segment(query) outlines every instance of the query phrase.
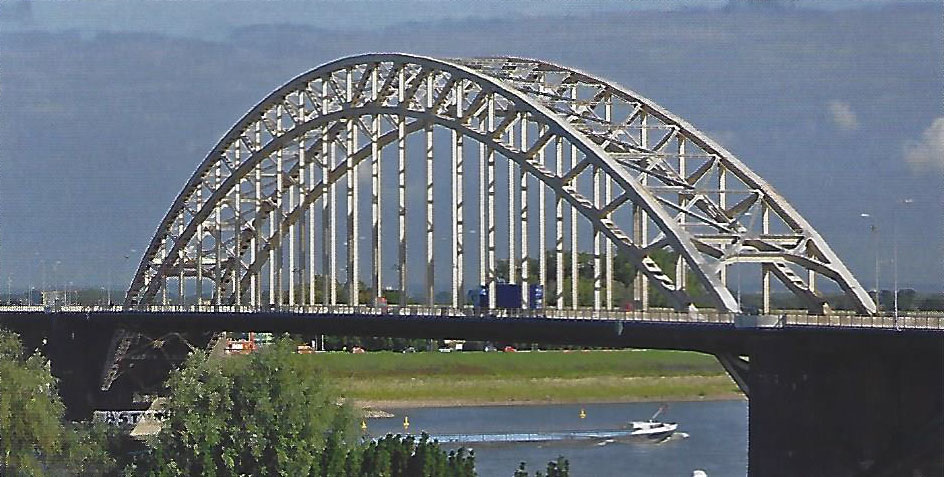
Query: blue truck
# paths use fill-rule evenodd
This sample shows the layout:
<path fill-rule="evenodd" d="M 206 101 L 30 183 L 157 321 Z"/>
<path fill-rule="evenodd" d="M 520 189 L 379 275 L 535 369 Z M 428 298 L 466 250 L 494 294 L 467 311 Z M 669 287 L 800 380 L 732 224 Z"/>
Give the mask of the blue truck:
<path fill-rule="evenodd" d="M 522 295 L 521 291 L 522 284 L 517 283 L 497 282 L 495 285 L 495 308 L 502 309 L 518 309 L 522 308 Z M 469 290 L 467 297 L 470 304 L 477 308 L 489 308 L 489 286 L 483 285 L 477 289 Z M 543 286 L 536 284 L 528 284 L 528 309 L 542 309 L 544 306 L 544 291 Z"/>

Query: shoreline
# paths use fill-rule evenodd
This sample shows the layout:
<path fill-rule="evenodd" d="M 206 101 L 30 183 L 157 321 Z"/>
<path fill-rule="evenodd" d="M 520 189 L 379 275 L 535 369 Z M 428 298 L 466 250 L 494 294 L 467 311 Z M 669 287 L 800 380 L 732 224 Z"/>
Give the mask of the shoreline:
<path fill-rule="evenodd" d="M 583 400 L 565 399 L 507 400 L 449 399 L 383 400 L 364 400 L 352 399 L 355 406 L 361 410 L 370 411 L 383 411 L 387 412 L 391 409 L 409 409 L 455 407 L 482 407 L 515 406 L 561 405 L 572 404 L 614 404 L 654 402 L 689 402 L 712 401 L 747 401 L 746 397 L 740 393 L 730 393 L 705 396 L 673 397 L 669 398 L 649 397 L 641 397 L 621 399 L 595 399 L 591 398 Z"/>
<path fill-rule="evenodd" d="M 418 378 L 407 381 L 395 379 L 377 379 L 367 382 L 360 381 L 340 383 L 346 397 L 363 407 L 380 408 L 414 408 L 429 407 L 527 405 L 642 402 L 677 400 L 697 401 L 702 400 L 735 399 L 742 396 L 727 376 L 626 377 L 596 376 L 588 378 L 563 379 L 554 378 L 510 379 L 465 378 L 443 379 Z"/>
<path fill-rule="evenodd" d="M 660 350 L 630 351 L 588 351 L 579 352 L 551 351 L 536 353 L 392 353 L 386 352 L 359 354 L 298 355 L 304 373 L 321 374 L 332 380 L 344 397 L 356 407 L 374 410 L 485 406 L 585 405 L 600 403 L 741 400 L 746 399 L 714 357 L 698 353 Z"/>

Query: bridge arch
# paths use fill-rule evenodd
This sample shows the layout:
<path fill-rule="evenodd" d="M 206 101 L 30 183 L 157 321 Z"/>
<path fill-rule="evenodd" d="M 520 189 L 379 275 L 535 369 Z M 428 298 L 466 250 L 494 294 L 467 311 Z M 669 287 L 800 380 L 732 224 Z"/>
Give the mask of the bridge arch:
<path fill-rule="evenodd" d="M 771 276 L 778 278 L 814 312 L 823 312 L 824 301 L 814 288 L 816 275 L 835 281 L 862 313 L 875 311 L 870 298 L 813 228 L 770 186 L 728 152 L 687 123 L 632 91 L 586 74 L 546 62 L 517 58 L 439 59 L 403 54 L 366 54 L 330 62 L 288 82 L 250 110 L 214 147 L 176 198 L 146 250 L 125 299 L 128 307 L 184 300 L 189 292 L 212 304 L 281 305 L 338 302 L 337 185 L 347 178 L 347 302 L 359 301 L 359 170 L 365 160 L 371 168 L 371 289 L 376 296 L 384 286 L 382 161 L 387 146 L 397 146 L 397 289 L 406 296 L 406 266 L 426 268 L 426 301 L 434 303 L 434 165 L 450 159 L 451 305 L 460 305 L 467 273 L 466 228 L 465 184 L 475 183 L 479 186 L 478 261 L 479 282 L 494 283 L 497 278 L 553 284 L 556 305 L 578 306 L 577 280 L 572 280 L 567 298 L 564 255 L 569 255 L 571 270 L 577 270 L 580 243 L 592 249 L 593 307 L 612 307 L 614 250 L 623 251 L 636 269 L 633 296 L 646 307 L 650 288 L 662 294 L 675 309 L 691 309 L 694 301 L 687 289 L 689 273 L 705 292 L 709 306 L 721 311 L 737 311 L 740 305 L 726 285 L 726 266 L 745 260 L 762 264 L 765 293 Z M 426 206 L 423 215 L 426 240 L 424 262 L 406 254 L 406 175 L 426 176 Z M 496 233 L 496 154 L 507 162 L 508 267 L 504 277 L 498 277 Z M 425 175 L 407 168 L 410 137 L 425 135 Z M 545 205 L 554 204 L 554 280 L 547 276 Z M 465 175 L 469 140 L 479 147 L 478 182 Z M 438 155 L 436 134 L 451 133 L 450 152 Z M 577 222 L 590 225 L 590 240 L 580 240 Z M 537 277 L 527 276 L 534 260 L 539 262 Z M 564 236 L 570 239 L 570 250 L 565 253 Z M 797 272 L 808 272 L 808 283 Z"/>

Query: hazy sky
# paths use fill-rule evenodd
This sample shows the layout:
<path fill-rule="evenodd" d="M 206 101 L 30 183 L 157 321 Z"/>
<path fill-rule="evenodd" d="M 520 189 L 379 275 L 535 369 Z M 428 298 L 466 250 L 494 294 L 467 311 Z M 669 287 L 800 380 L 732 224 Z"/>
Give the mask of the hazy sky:
<path fill-rule="evenodd" d="M 436 56 L 511 55 L 541 58 L 582 69 L 626 85 L 682 116 L 719 141 L 772 184 L 815 226 L 861 280 L 870 288 L 875 266 L 867 212 L 878 221 L 883 287 L 891 286 L 893 230 L 898 230 L 900 281 L 906 286 L 939 291 L 944 287 L 944 69 L 943 9 L 939 3 L 835 2 L 824 8 L 803 0 L 762 7 L 750 2 L 691 1 L 643 2 L 297 2 L 199 1 L 147 2 L 4 2 L 0 7 L 0 281 L 11 277 L 15 290 L 38 284 L 45 268 L 48 280 L 86 285 L 124 287 L 161 218 L 203 156 L 246 110 L 288 79 L 337 57 L 370 51 L 404 51 Z M 913 199 L 894 219 L 899 200 Z"/>

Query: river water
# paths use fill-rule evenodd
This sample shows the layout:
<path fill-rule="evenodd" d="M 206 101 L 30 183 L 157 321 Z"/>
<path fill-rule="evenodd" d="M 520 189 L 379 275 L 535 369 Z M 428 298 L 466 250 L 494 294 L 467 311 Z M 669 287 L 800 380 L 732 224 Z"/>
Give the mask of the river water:
<path fill-rule="evenodd" d="M 671 439 L 660 444 L 644 443 L 611 443 L 603 445 L 588 441 L 502 443 L 470 444 L 475 450 L 477 472 L 481 477 L 511 476 L 521 460 L 527 462 L 528 471 L 543 470 L 547 462 L 562 455 L 570 461 L 571 477 L 613 476 L 691 476 L 694 469 L 702 469 L 710 476 L 745 476 L 747 467 L 747 401 L 702 401 L 697 402 L 672 402 L 658 420 L 679 423 L 678 432 L 688 433 L 688 438 Z M 417 434 L 424 431 L 432 435 L 472 433 L 481 434 L 530 433 L 617 429 L 627 421 L 648 419 L 658 408 L 659 403 L 625 403 L 620 404 L 450 407 L 444 408 L 387 409 L 397 417 L 368 420 L 370 435 L 379 436 L 388 432 L 403 433 L 403 416 L 409 417 L 409 432 Z M 585 409 L 585 418 L 579 418 L 581 408 Z M 444 447 L 454 448 L 455 444 Z"/>

